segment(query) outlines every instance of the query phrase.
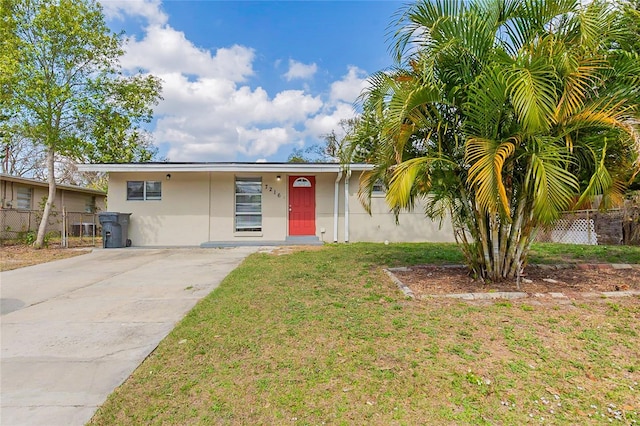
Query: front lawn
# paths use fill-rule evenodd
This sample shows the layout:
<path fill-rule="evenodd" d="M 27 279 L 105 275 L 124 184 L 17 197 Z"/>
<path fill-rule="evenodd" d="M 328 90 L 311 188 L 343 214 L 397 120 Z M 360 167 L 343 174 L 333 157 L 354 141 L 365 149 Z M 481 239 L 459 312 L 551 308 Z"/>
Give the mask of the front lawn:
<path fill-rule="evenodd" d="M 255 253 L 225 279 L 219 288 L 200 302 L 123 385 L 114 392 L 92 420 L 92 424 L 436 424 L 594 424 L 603 423 L 632 424 L 640 421 L 640 298 L 594 300 L 587 303 L 537 302 L 534 298 L 515 302 L 472 303 L 444 300 L 413 301 L 406 298 L 381 271 L 381 267 L 428 263 L 460 263 L 462 258 L 453 244 L 343 244 L 279 255 Z M 625 248 L 625 254 L 616 257 L 617 262 L 640 260 L 639 248 Z M 535 246 L 538 263 L 546 258 L 544 245 Z M 554 246 L 552 255 L 571 261 L 571 249 L 559 254 Z"/>

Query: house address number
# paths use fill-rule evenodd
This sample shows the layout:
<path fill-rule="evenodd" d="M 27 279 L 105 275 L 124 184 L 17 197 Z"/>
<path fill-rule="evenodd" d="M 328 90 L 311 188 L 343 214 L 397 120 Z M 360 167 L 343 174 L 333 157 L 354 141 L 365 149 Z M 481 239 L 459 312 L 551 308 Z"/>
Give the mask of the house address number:
<path fill-rule="evenodd" d="M 281 193 L 276 190 L 276 189 L 271 186 L 267 184 L 265 184 L 265 190 L 270 192 L 277 196 L 279 198 L 281 198 Z"/>

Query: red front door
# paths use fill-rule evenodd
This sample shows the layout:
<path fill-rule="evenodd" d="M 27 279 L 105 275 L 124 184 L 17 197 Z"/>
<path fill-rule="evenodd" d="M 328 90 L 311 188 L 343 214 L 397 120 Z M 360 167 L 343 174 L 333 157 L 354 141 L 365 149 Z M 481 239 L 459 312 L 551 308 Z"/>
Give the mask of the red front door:
<path fill-rule="evenodd" d="M 289 235 L 316 235 L 315 218 L 315 176 L 289 176 Z"/>

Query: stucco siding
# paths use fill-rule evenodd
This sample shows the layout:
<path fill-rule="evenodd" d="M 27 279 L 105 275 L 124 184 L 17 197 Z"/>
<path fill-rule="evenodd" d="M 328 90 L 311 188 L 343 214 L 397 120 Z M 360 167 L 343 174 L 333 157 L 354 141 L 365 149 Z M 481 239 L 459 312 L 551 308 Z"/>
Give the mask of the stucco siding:
<path fill-rule="evenodd" d="M 328 242 L 333 242 L 334 216 L 334 193 L 335 181 L 337 174 L 333 173 L 327 173 L 316 175 L 316 235 L 321 241 Z M 338 194 L 340 190 L 344 191 L 344 185 L 339 185 Z"/>
<path fill-rule="evenodd" d="M 280 174 L 281 180 L 277 181 L 278 174 L 234 173 L 212 173 L 210 177 L 211 183 L 211 230 L 208 241 L 280 241 L 285 239 L 287 231 L 285 218 L 288 212 L 286 175 Z M 261 178 L 262 186 L 262 231 L 256 232 L 235 232 L 235 182 L 236 178 Z"/>
<path fill-rule="evenodd" d="M 109 211 L 132 213 L 129 229 L 129 236 L 134 246 L 160 246 L 199 245 L 206 242 L 237 242 L 284 241 L 289 233 L 289 173 L 174 172 L 168 181 L 164 172 L 111 172 L 109 182 Z M 348 237 L 349 242 L 366 241 L 453 241 L 450 221 L 445 222 L 440 230 L 437 224 L 424 217 L 422 207 L 418 207 L 415 212 L 402 212 L 399 218 L 400 224 L 396 226 L 395 217 L 387 207 L 383 196 L 372 198 L 372 215 L 368 214 L 359 202 L 358 193 L 360 173 L 355 173 L 350 178 L 348 187 L 349 217 Z M 235 215 L 235 178 L 253 178 L 260 178 L 262 183 L 262 231 L 236 232 Z M 291 174 L 291 176 L 315 176 L 315 235 L 323 242 L 334 242 L 334 201 L 336 173 L 325 173 Z M 127 181 L 162 181 L 162 200 L 127 201 Z M 345 175 L 338 184 L 338 242 L 345 242 Z"/>
<path fill-rule="evenodd" d="M 109 211 L 125 213 L 131 213 L 128 236 L 134 246 L 188 246 L 199 245 L 207 236 L 209 229 L 209 185 L 206 173 L 194 173 L 187 172 L 171 174 L 171 179 L 167 181 L 165 173 L 111 173 L 109 181 Z M 161 200 L 127 200 L 127 181 L 162 181 L 162 191 Z"/>
<path fill-rule="evenodd" d="M 263 226 L 262 239 L 269 241 L 281 241 L 286 238 L 288 231 L 287 223 L 288 211 L 288 192 L 287 194 L 288 179 L 285 174 L 271 173 L 273 174 L 261 174 L 263 187 L 262 193 L 263 219 Z M 277 176 L 281 176 L 280 181 L 277 181 Z"/>
<path fill-rule="evenodd" d="M 396 242 L 453 242 L 454 238 L 450 220 L 445 218 L 440 229 L 439 222 L 435 222 L 425 217 L 422 203 L 418 202 L 415 209 L 410 212 L 403 211 L 399 215 L 397 225 L 394 213 L 390 211 L 383 195 L 373 195 L 371 201 L 371 216 L 366 211 L 359 200 L 358 194 L 360 174 L 351 177 L 349 185 L 349 240 L 353 242 L 359 241 L 366 242 L 381 242 L 385 241 Z"/>
<path fill-rule="evenodd" d="M 211 232 L 208 241 L 284 241 L 288 234 L 288 225 L 289 203 L 288 184 L 289 174 L 267 173 L 256 174 L 248 173 L 213 173 L 211 177 Z M 262 232 L 235 232 L 235 177 L 243 178 L 258 177 L 262 179 Z M 333 228 L 333 183 L 335 176 L 306 174 L 303 176 L 315 176 L 316 180 L 315 190 L 316 200 L 316 230 L 315 235 L 326 241 L 331 241 L 329 234 Z M 276 179 L 280 175 L 280 182 Z"/>

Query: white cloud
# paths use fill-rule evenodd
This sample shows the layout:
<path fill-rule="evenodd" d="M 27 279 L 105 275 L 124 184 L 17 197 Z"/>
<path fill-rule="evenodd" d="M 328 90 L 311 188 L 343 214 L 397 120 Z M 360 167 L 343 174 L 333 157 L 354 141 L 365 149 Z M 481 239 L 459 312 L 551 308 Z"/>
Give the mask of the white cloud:
<path fill-rule="evenodd" d="M 339 121 L 353 118 L 356 114 L 351 104 L 343 103 L 339 103 L 327 113 L 319 114 L 308 119 L 305 123 L 306 134 L 310 137 L 314 137 L 319 138 L 334 131 L 339 138 L 343 137 L 344 133 Z"/>
<path fill-rule="evenodd" d="M 263 129 L 250 128 L 252 129 L 238 129 L 239 141 L 242 152 L 246 155 L 251 156 L 255 156 L 259 155 L 268 156 L 275 154 L 279 147 L 290 143 L 295 137 L 295 132 L 292 128 L 276 127 Z"/>
<path fill-rule="evenodd" d="M 163 99 L 155 110 L 156 120 L 153 132 L 156 144 L 169 147 L 166 156 L 172 161 L 233 161 L 239 157 L 253 161 L 265 161 L 287 146 L 293 147 L 316 141 L 333 130 L 340 132 L 339 120 L 355 116 L 351 105 L 364 85 L 364 71 L 352 66 L 343 77 L 331 85 L 328 98 L 311 94 L 308 88 L 270 93 L 262 87 L 251 86 L 246 80 L 254 74 L 255 51 L 250 47 L 235 45 L 213 51 L 194 45 L 183 32 L 172 28 L 159 0 L 142 1 L 108 1 L 104 3 L 105 13 L 112 18 L 139 17 L 147 21 L 142 38 L 129 40 L 122 63 L 125 70 L 133 72 L 142 69 L 163 79 Z M 290 59 L 288 72 L 283 76 L 288 79 L 311 79 L 319 69 L 315 63 L 305 64 Z M 282 64 L 275 62 L 275 68 Z"/>
<path fill-rule="evenodd" d="M 168 17 L 161 9 L 161 0 L 104 0 L 99 3 L 101 3 L 105 16 L 109 19 L 123 19 L 125 15 L 133 17 L 143 17 L 149 24 L 154 25 L 164 24 L 168 21 Z"/>
<path fill-rule="evenodd" d="M 253 74 L 252 63 L 254 59 L 254 53 L 253 49 L 237 45 L 227 48 L 219 48 L 214 55 L 209 51 L 195 46 L 188 40 L 183 32 L 174 29 L 167 25 L 163 26 L 154 25 L 147 28 L 144 38 L 139 41 L 131 39 L 126 47 L 126 53 L 121 61 L 124 69 L 134 71 L 141 69 L 150 71 L 154 73 L 181 73 L 206 77 L 221 78 L 236 81 L 242 81 Z"/>
<path fill-rule="evenodd" d="M 342 77 L 342 79 L 331 84 L 330 95 L 331 101 L 336 102 L 340 101 L 350 103 L 355 102 L 363 89 L 367 88 L 367 76 L 366 72 L 354 66 L 350 66 L 346 75 Z"/>
<path fill-rule="evenodd" d="M 309 79 L 314 76 L 317 71 L 317 66 L 315 63 L 309 64 L 304 64 L 300 62 L 289 59 L 289 70 L 283 76 L 289 81 L 296 79 Z"/>
<path fill-rule="evenodd" d="M 157 143 L 170 143 L 171 147 L 167 155 L 171 161 L 231 161 L 239 154 L 252 157 L 273 155 L 281 146 L 300 140 L 294 127 L 303 123 L 309 116 L 318 112 L 322 106 L 322 100 L 300 91 L 283 91 L 271 99 L 265 90 L 259 87 L 255 89 L 245 86 L 238 87 L 234 82 L 218 78 L 201 78 L 191 82 L 185 75 L 174 73 L 159 76 L 164 80 L 164 100 L 155 111 L 160 116 L 154 134 Z"/>

